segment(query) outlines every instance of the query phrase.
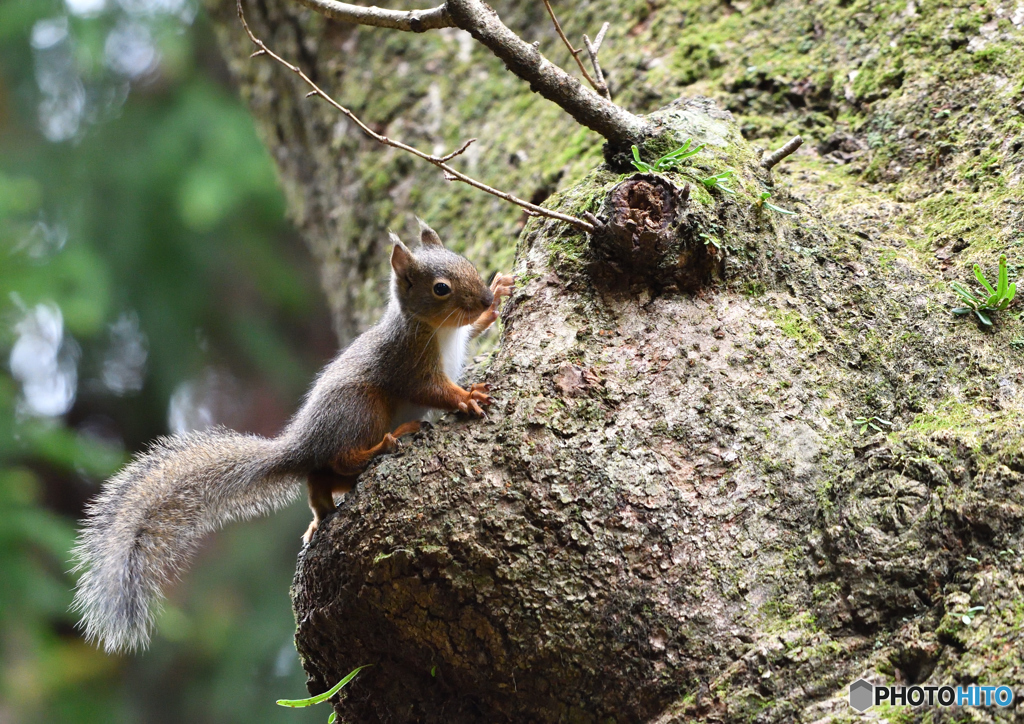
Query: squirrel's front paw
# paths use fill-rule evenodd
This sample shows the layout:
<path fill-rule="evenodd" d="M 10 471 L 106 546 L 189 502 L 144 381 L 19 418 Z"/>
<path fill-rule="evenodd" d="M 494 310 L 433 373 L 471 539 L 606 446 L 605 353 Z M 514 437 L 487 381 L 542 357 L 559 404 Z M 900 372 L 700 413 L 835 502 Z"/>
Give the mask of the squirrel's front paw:
<path fill-rule="evenodd" d="M 475 415 L 477 417 L 486 417 L 486 414 L 480 405 L 491 405 L 493 400 L 488 393 L 491 387 L 485 383 L 476 383 L 470 386 L 466 399 L 463 401 L 459 402 L 459 408 L 462 412 Z"/>
<path fill-rule="evenodd" d="M 516 279 L 512 275 L 502 274 L 497 274 L 492 281 L 490 288 L 494 296 L 494 302 L 492 305 L 492 309 L 496 308 L 499 301 L 502 297 L 506 297 L 510 295 Z"/>

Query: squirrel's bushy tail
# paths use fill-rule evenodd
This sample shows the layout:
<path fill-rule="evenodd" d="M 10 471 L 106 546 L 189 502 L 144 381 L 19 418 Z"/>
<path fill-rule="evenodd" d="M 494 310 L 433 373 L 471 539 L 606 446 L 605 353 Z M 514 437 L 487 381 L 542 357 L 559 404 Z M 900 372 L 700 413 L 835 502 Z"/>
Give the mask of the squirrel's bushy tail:
<path fill-rule="evenodd" d="M 177 576 L 195 551 L 201 538 L 227 521 L 265 514 L 291 501 L 301 479 L 289 469 L 279 441 L 219 428 L 161 439 L 111 479 L 87 509 L 87 517 L 73 553 L 77 570 L 82 571 L 72 607 L 83 615 L 82 625 L 89 640 L 99 640 L 108 651 L 131 649 L 147 645 L 162 586 Z"/>

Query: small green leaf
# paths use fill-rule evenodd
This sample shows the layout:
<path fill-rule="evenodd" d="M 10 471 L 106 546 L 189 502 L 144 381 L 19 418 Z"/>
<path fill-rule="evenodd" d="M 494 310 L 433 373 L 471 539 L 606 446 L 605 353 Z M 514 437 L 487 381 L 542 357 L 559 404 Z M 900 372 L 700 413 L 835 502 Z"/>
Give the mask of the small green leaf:
<path fill-rule="evenodd" d="M 1000 256 L 998 272 L 997 291 L 999 298 L 1002 299 L 1007 294 L 1008 280 L 1007 262 L 1005 254 Z"/>
<path fill-rule="evenodd" d="M 980 300 L 969 290 L 958 282 L 951 282 L 950 285 L 957 294 L 960 295 L 963 300 L 973 307 L 978 306 L 981 304 Z"/>
<path fill-rule="evenodd" d="M 969 313 L 974 310 L 967 307 L 959 307 L 952 309 L 952 313 L 956 315 L 961 315 Z"/>
<path fill-rule="evenodd" d="M 322 694 L 305 699 L 291 700 L 283 699 L 275 701 L 277 705 L 287 707 L 306 707 L 321 703 L 327 700 L 336 694 L 342 688 L 355 678 L 358 673 L 371 665 L 364 665 L 355 669 L 345 676 L 340 682 L 330 689 Z"/>
<path fill-rule="evenodd" d="M 685 152 L 681 152 L 681 149 L 669 155 L 669 156 L 666 160 L 677 163 L 695 155 L 701 151 L 706 146 L 702 143 L 701 145 L 691 150 Z"/>
<path fill-rule="evenodd" d="M 673 151 L 663 156 L 660 160 L 664 160 L 672 158 L 687 151 L 692 143 L 692 139 L 688 138 L 680 147 Z"/>
<path fill-rule="evenodd" d="M 733 169 L 724 171 L 704 179 L 700 182 L 709 190 L 716 189 L 728 194 L 734 194 L 737 192 L 728 186 L 725 182 L 734 175 Z"/>
<path fill-rule="evenodd" d="M 973 268 L 974 274 L 979 283 L 987 290 L 990 295 L 994 295 L 997 293 L 988 282 L 983 273 L 979 265 L 975 264 Z"/>
<path fill-rule="evenodd" d="M 633 157 L 634 159 L 633 164 L 640 172 L 651 172 L 655 170 L 652 167 L 641 160 L 638 146 L 634 145 L 631 148 Z"/>
<path fill-rule="evenodd" d="M 337 716 L 336 712 L 332 712 L 329 717 L 328 722 L 328 724 L 334 724 L 336 721 Z"/>
<path fill-rule="evenodd" d="M 431 667 L 430 674 L 432 677 L 436 677 L 436 665 Z"/>
<path fill-rule="evenodd" d="M 771 203 L 765 202 L 764 205 L 769 208 L 779 213 L 787 215 L 797 215 L 797 212 L 784 209 L 777 206 Z"/>
<path fill-rule="evenodd" d="M 980 310 L 974 310 L 975 314 L 981 323 L 987 326 L 992 326 L 992 322 L 989 316 L 985 313 Z"/>

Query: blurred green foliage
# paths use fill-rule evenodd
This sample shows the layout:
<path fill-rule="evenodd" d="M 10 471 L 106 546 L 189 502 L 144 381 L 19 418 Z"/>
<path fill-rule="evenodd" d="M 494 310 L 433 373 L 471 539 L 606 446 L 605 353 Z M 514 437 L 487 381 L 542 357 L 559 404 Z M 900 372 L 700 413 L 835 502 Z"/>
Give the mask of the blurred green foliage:
<path fill-rule="evenodd" d="M 275 707 L 276 698 L 302 696 L 304 679 L 294 649 L 288 588 L 308 512 L 300 504 L 271 519 L 230 527 L 201 554 L 187 579 L 172 592 L 151 650 L 131 656 L 109 657 L 81 639 L 67 610 L 75 578 L 67 572 L 76 519 L 102 480 L 151 439 L 168 431 L 168 407 L 176 392 L 211 368 L 229 371 L 242 404 L 231 422 L 271 435 L 294 405 L 314 371 L 331 351 L 332 339 L 311 268 L 284 219 L 284 205 L 271 161 L 256 135 L 252 120 L 227 83 L 209 29 L 190 0 L 4 0 L 0 5 L 0 360 L 0 589 L 0 722 L 306 722 L 324 717 Z M 34 374 L 49 393 L 49 412 L 32 401 Z"/>

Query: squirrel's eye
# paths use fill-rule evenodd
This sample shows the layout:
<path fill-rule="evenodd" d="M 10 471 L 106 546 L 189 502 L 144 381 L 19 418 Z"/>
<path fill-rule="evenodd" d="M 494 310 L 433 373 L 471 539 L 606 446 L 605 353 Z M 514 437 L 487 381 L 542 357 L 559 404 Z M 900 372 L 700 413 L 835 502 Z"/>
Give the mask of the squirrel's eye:
<path fill-rule="evenodd" d="M 433 285 L 433 291 L 436 296 L 442 297 L 448 295 L 451 291 L 450 285 L 440 282 Z"/>

